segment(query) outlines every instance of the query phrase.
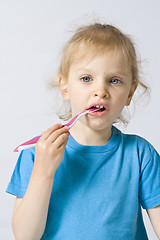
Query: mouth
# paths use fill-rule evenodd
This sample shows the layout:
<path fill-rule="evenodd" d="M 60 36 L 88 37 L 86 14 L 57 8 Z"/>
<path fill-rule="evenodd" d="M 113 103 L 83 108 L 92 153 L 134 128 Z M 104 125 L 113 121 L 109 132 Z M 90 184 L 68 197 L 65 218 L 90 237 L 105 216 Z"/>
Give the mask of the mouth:
<path fill-rule="evenodd" d="M 100 117 L 106 114 L 107 114 L 108 110 L 108 106 L 105 104 L 97 104 L 93 105 L 89 108 L 87 109 L 95 109 L 95 110 L 87 114 L 94 117 Z"/>
<path fill-rule="evenodd" d="M 94 111 L 97 112 L 102 112 L 106 110 L 107 109 L 106 106 L 102 105 L 95 105 L 87 109 L 92 109 L 93 108 L 98 109 Z"/>

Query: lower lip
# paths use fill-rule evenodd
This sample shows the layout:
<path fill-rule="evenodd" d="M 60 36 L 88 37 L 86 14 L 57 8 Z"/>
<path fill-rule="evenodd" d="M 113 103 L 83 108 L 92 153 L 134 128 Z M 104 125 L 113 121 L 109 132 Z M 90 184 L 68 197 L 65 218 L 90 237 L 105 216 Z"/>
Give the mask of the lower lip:
<path fill-rule="evenodd" d="M 109 111 L 107 109 L 101 112 L 96 111 L 98 112 L 94 111 L 96 112 L 92 112 L 88 113 L 88 115 L 97 117 L 100 116 L 104 115 Z"/>

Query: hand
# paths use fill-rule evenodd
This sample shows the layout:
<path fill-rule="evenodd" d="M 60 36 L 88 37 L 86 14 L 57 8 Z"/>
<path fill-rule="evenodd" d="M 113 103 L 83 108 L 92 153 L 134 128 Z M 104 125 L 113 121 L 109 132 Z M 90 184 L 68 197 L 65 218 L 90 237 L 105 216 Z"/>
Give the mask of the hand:
<path fill-rule="evenodd" d="M 62 160 L 64 151 L 68 140 L 69 132 L 69 128 L 67 127 L 63 127 L 62 124 L 56 124 L 47 130 L 43 132 L 41 137 L 40 138 L 35 147 L 35 157 L 34 170 L 40 174 L 40 176 L 50 177 L 54 177 L 54 175 Z"/>

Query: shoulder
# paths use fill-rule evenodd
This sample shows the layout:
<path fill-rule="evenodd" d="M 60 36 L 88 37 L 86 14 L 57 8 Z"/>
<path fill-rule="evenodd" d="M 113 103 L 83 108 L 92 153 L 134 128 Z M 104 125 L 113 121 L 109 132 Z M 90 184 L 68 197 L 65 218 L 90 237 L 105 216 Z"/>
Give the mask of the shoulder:
<path fill-rule="evenodd" d="M 32 148 L 26 149 L 21 151 L 18 158 L 17 165 L 18 166 L 20 166 L 22 168 L 28 168 L 33 167 L 35 154 L 35 149 L 33 146 Z"/>
<path fill-rule="evenodd" d="M 21 151 L 20 153 L 16 164 L 12 175 L 6 191 L 14 195 L 22 198 L 24 195 L 28 185 L 32 171 L 34 163 L 35 148 L 31 148 Z"/>
<path fill-rule="evenodd" d="M 20 157 L 23 158 L 21 157 L 26 158 L 32 158 L 33 159 L 35 155 L 35 147 L 32 147 L 21 151 L 19 157 Z"/>
<path fill-rule="evenodd" d="M 160 156 L 156 149 L 154 147 L 149 141 L 142 137 L 138 135 L 125 133 L 121 133 L 121 141 L 124 148 L 124 149 L 128 149 L 129 152 L 134 156 L 136 155 L 138 158 L 141 164 L 143 163 L 147 164 L 149 161 L 157 159 L 155 161 L 160 160 Z"/>
<path fill-rule="evenodd" d="M 134 134 L 122 133 L 121 131 L 121 135 L 123 143 L 125 143 L 125 144 L 130 146 L 131 147 L 137 148 L 137 150 L 142 151 L 147 151 L 148 154 L 152 154 L 152 153 L 155 149 L 151 143 L 149 141 L 142 137 L 138 135 Z"/>

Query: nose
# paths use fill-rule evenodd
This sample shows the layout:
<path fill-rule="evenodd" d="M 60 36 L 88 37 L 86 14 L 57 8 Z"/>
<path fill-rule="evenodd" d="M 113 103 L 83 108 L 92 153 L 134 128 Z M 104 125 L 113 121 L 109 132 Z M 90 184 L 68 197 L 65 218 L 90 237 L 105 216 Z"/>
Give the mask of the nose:
<path fill-rule="evenodd" d="M 94 94 L 95 97 L 105 98 L 107 95 L 105 92 L 99 91 L 97 90 Z"/>
<path fill-rule="evenodd" d="M 100 86 L 96 86 L 94 92 L 94 96 L 96 97 L 105 98 L 109 96 L 109 93 L 107 88 L 106 90 L 106 86 L 102 85 Z"/>

